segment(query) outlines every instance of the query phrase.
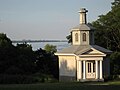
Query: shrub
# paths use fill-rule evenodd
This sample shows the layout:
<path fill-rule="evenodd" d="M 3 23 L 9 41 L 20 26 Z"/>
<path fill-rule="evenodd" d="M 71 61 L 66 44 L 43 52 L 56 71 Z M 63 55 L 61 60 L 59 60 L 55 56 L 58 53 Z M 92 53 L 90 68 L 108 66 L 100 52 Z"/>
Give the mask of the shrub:
<path fill-rule="evenodd" d="M 57 82 L 59 81 L 52 76 L 53 75 L 45 74 L 37 73 L 32 76 L 35 78 L 38 83 L 51 82 Z"/>
<path fill-rule="evenodd" d="M 0 84 L 26 84 L 35 83 L 37 81 L 34 77 L 25 75 L 11 75 L 1 74 L 0 77 Z"/>

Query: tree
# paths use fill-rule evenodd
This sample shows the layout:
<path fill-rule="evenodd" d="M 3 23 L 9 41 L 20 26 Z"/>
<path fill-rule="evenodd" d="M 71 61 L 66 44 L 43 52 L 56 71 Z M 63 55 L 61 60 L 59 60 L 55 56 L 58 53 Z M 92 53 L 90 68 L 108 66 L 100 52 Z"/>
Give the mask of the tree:
<path fill-rule="evenodd" d="M 5 35 L 7 34 L 0 33 L 0 47 L 11 46 L 12 46 L 12 41 Z"/>
<path fill-rule="evenodd" d="M 96 28 L 95 39 L 96 44 L 97 44 L 104 47 L 112 50 L 113 51 L 120 51 L 120 0 L 115 0 L 112 4 L 112 10 L 110 11 L 105 15 L 102 15 L 98 17 L 100 18 L 91 24 Z"/>
<path fill-rule="evenodd" d="M 18 44 L 17 46 L 13 46 L 12 43 L 12 41 L 5 35 L 7 34 L 0 33 L 0 83 L 23 83 L 27 82 L 28 83 L 34 82 L 33 76 L 32 75 L 35 71 L 35 61 L 34 52 L 32 51 L 32 47 L 30 45 L 26 44 Z"/>
<path fill-rule="evenodd" d="M 111 62 L 110 60 L 111 66 L 111 74 L 116 75 L 120 75 L 120 52 L 115 52 L 110 56 Z"/>
<path fill-rule="evenodd" d="M 44 50 L 40 48 L 40 50 L 39 48 L 36 52 L 35 50 L 36 60 L 36 68 L 37 72 L 39 72 L 41 74 L 51 75 L 55 77 L 56 79 L 58 76 L 58 62 L 57 57 L 50 53 L 46 52 L 46 50 Z"/>
<path fill-rule="evenodd" d="M 32 51 L 32 47 L 30 45 L 26 44 L 17 44 L 17 46 L 13 46 L 12 43 L 12 41 L 5 35 L 7 34 L 0 34 L 0 73 L 3 74 L 29 74 L 27 73 L 31 74 L 34 70 L 33 71 L 34 67 L 34 63 L 35 61 L 34 52 Z"/>
<path fill-rule="evenodd" d="M 72 35 L 71 34 L 67 36 L 66 37 L 68 41 L 68 43 L 72 43 Z"/>
<path fill-rule="evenodd" d="M 118 7 L 120 4 L 120 0 L 114 0 L 114 2 L 112 4 L 112 8 L 118 8 Z"/>
<path fill-rule="evenodd" d="M 17 51 L 18 57 L 16 59 L 16 67 L 17 67 L 22 70 L 24 74 L 33 74 L 31 73 L 35 72 L 35 55 L 33 50 L 32 49 L 31 45 L 27 44 L 28 43 L 25 43 L 21 44 L 17 44 L 16 49 L 17 47 Z"/>
<path fill-rule="evenodd" d="M 8 68 L 12 65 L 13 65 L 16 55 L 16 53 L 14 52 L 16 52 L 15 48 L 12 44 L 12 41 L 5 35 L 7 34 L 0 33 L 0 73 L 5 73 Z"/>
<path fill-rule="evenodd" d="M 52 54 L 56 52 L 57 51 L 56 46 L 52 45 L 46 44 L 44 48 L 48 53 L 52 53 Z"/>

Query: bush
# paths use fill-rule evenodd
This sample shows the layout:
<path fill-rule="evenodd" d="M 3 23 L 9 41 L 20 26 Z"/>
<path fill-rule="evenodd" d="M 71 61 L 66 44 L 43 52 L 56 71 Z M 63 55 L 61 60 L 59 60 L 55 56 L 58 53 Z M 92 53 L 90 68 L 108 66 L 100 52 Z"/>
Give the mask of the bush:
<path fill-rule="evenodd" d="M 114 75 L 120 75 L 120 52 L 113 52 L 115 53 L 111 54 L 110 58 L 111 60 L 110 62 L 111 66 L 110 64 L 111 69 L 110 67 L 111 71 L 111 74 Z"/>
<path fill-rule="evenodd" d="M 52 76 L 53 75 L 45 74 L 37 73 L 32 76 L 35 78 L 38 83 L 51 82 L 57 82 L 59 81 Z"/>
<path fill-rule="evenodd" d="M 3 74 L 1 75 L 0 76 L 0 84 L 28 84 L 37 82 L 37 81 L 34 77 L 25 75 L 9 75 Z"/>
<path fill-rule="evenodd" d="M 104 77 L 104 80 L 105 82 L 110 81 L 114 79 L 113 76 L 114 75 L 112 75 Z"/>
<path fill-rule="evenodd" d="M 111 76 L 104 77 L 104 80 L 105 82 L 113 80 L 112 81 L 114 80 L 117 81 L 120 81 L 120 75 L 109 75 Z"/>

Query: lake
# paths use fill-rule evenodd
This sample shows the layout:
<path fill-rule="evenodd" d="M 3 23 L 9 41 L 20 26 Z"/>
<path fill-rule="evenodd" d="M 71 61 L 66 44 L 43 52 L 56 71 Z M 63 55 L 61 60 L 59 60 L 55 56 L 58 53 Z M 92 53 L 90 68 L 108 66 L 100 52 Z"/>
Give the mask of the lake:
<path fill-rule="evenodd" d="M 34 51 L 40 48 L 44 49 L 44 47 L 46 44 L 55 45 L 57 47 L 57 51 L 62 50 L 62 49 L 67 47 L 71 45 L 67 43 L 69 42 L 33 42 L 35 43 L 31 42 L 33 43 L 26 43 L 29 44 L 33 47 L 32 48 Z M 16 45 L 16 43 L 13 43 L 13 45 Z"/>

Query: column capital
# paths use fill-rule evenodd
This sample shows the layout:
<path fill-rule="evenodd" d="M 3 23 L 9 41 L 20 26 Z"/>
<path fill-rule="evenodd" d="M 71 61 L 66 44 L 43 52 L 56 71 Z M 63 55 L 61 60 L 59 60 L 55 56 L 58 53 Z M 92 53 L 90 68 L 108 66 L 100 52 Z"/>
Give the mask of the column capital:
<path fill-rule="evenodd" d="M 104 61 L 102 60 L 94 60 L 97 61 Z"/>

